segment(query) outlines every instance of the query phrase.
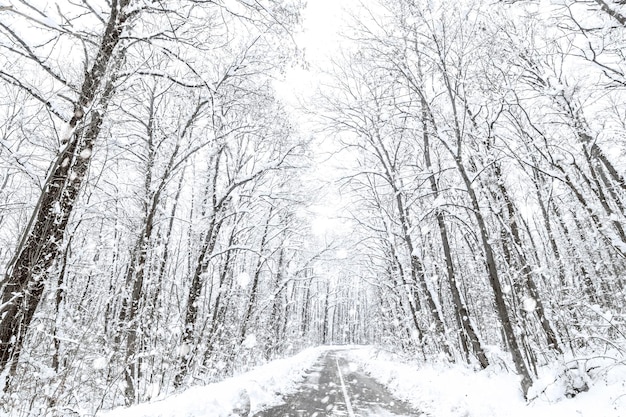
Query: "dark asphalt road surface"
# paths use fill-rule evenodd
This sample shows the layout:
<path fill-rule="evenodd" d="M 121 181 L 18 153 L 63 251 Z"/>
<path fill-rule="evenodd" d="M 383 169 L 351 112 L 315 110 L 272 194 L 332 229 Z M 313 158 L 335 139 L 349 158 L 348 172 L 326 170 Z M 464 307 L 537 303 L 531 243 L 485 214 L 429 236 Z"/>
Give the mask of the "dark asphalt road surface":
<path fill-rule="evenodd" d="M 325 354 L 312 369 L 308 370 L 308 375 L 297 393 L 284 398 L 284 404 L 257 413 L 253 417 L 331 417 L 338 416 L 357 417 L 389 417 L 396 416 L 413 417 L 424 416 L 419 412 L 414 410 L 407 404 L 396 399 L 380 384 L 371 378 L 361 373 L 341 356 L 340 351 L 333 351 Z"/>

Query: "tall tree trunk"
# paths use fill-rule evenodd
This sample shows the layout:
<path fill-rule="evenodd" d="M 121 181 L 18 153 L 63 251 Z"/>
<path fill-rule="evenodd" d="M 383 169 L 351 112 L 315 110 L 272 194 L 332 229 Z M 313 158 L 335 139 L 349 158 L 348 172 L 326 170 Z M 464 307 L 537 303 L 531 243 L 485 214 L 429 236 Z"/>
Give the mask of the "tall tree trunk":
<path fill-rule="evenodd" d="M 283 309 L 282 302 L 282 294 L 285 287 L 283 283 L 285 262 L 285 255 L 284 238 L 280 248 L 276 275 L 274 281 L 274 295 L 272 299 L 272 306 L 270 320 L 272 340 L 268 343 L 267 353 L 268 352 L 267 359 L 271 359 L 272 355 L 278 353 L 280 349 L 279 348 L 284 341 L 281 340 L 281 326 Z"/>
<path fill-rule="evenodd" d="M 270 223 L 273 215 L 273 207 L 271 207 L 264 228 L 260 244 L 259 253 L 252 282 L 252 286 L 242 321 L 238 346 L 244 341 L 248 327 L 249 327 L 251 318 L 258 294 L 258 287 L 262 268 L 265 261 L 264 253 L 267 242 Z"/>
<path fill-rule="evenodd" d="M 427 285 L 422 263 L 417 254 L 410 231 L 411 227 L 402 193 L 394 184 L 393 188 L 396 198 L 396 203 L 402 229 L 404 242 L 410 255 L 411 273 L 412 279 L 419 287 L 424 295 L 430 315 L 433 320 L 435 328 L 435 340 L 440 343 L 444 352 L 450 360 L 455 360 L 445 335 L 445 327 L 431 291 Z"/>
<path fill-rule="evenodd" d="M 440 234 L 446 265 L 446 275 L 451 293 L 456 313 L 459 319 L 462 334 L 466 336 L 470 343 L 474 354 L 478 360 L 483 369 L 489 366 L 489 362 L 482 347 L 481 343 L 473 327 L 470 314 L 461 295 L 459 290 L 448 237 L 448 233 L 443 212 L 440 207 L 435 207 L 435 214 Z M 427 170 L 429 173 L 429 181 L 435 200 L 439 195 L 439 190 L 431 162 L 426 103 L 422 98 L 422 103 L 423 111 L 422 120 L 424 155 Z"/>
<path fill-rule="evenodd" d="M 303 297 L 303 301 L 301 313 L 301 321 L 300 332 L 302 340 L 306 340 L 306 336 L 308 332 L 309 328 L 310 314 L 310 307 L 311 293 L 312 279 L 309 279 L 305 284 L 305 291 Z"/>
<path fill-rule="evenodd" d="M 137 357 L 139 346 L 137 331 L 142 305 L 145 301 L 144 281 L 148 264 L 148 257 L 155 227 L 158 208 L 161 203 L 161 197 L 165 190 L 176 165 L 176 161 L 180 148 L 180 140 L 175 146 L 169 156 L 168 162 L 162 175 L 158 180 L 156 187 L 153 191 L 153 170 L 156 163 L 156 158 L 154 116 L 156 110 L 154 106 L 155 100 L 154 90 L 152 92 L 149 108 L 149 118 L 145 125 L 148 149 L 144 185 L 145 198 L 143 207 L 144 213 L 143 226 L 130 261 L 126 276 L 126 286 L 131 288 L 130 297 L 126 293 L 123 302 L 124 309 L 121 314 L 120 323 L 125 326 L 126 340 L 126 352 L 125 356 L 126 370 L 125 375 L 127 404 L 140 401 L 136 387 L 141 371 L 141 360 Z M 203 104 L 199 103 L 179 137 L 184 137 L 192 124 Z M 180 193 L 180 183 L 178 193 Z"/>
<path fill-rule="evenodd" d="M 452 157 L 470 198 L 472 210 L 478 226 L 483 253 L 485 257 L 489 279 L 494 295 L 497 313 L 502 324 L 506 340 L 510 348 L 514 364 L 517 372 L 521 378 L 521 387 L 525 398 L 532 384 L 532 379 L 527 365 L 524 360 L 523 353 L 519 345 L 513 324 L 508 311 L 497 268 L 495 256 L 490 240 L 489 235 L 474 186 L 463 163 L 462 152 L 463 133 L 457 109 L 455 91 L 452 82 L 449 77 L 443 56 L 442 57 L 444 80 L 453 115 L 452 119 L 454 139 L 456 143 L 456 153 L 444 139 L 440 138 L 441 142 Z M 426 106 L 428 118 L 437 136 L 438 132 L 436 121 L 430 108 Z M 426 103 L 425 96 L 418 89 L 423 104 Z M 444 53 L 439 49 L 439 54 Z"/>
<path fill-rule="evenodd" d="M 89 166 L 94 145 L 99 135 L 108 104 L 114 89 L 112 75 L 107 75 L 107 71 L 113 72 L 114 53 L 127 19 L 126 9 L 130 0 L 114 0 L 111 5 L 111 12 L 97 53 L 90 69 L 86 72 L 72 118 L 69 122 L 67 136 L 63 138 L 65 146 L 53 163 L 39 199 L 3 280 L 0 284 L 0 375 L 11 363 L 11 371 L 15 370 L 22 346 L 33 315 L 40 302 L 48 271 L 60 252 L 67 225 Z"/>
<path fill-rule="evenodd" d="M 564 265 L 560 249 L 556 241 L 556 239 L 550 220 L 549 212 L 543 199 L 540 188 L 545 182 L 542 176 L 536 168 L 533 168 L 533 175 L 536 195 L 542 216 L 543 223 L 545 228 L 550 246 L 557 264 L 557 271 L 559 282 L 564 289 L 566 286 Z"/>
<path fill-rule="evenodd" d="M 532 269 L 523 251 L 523 244 L 516 218 L 516 211 L 512 200 L 505 186 L 499 163 L 494 163 L 494 171 L 499 193 L 503 198 L 508 218 L 509 231 L 513 239 L 514 247 L 517 255 L 518 261 L 521 265 L 521 272 L 524 284 L 530 296 L 536 304 L 535 312 L 543 330 L 549 347 L 559 353 L 563 353 L 552 325 L 546 316 L 544 306 L 536 284 L 532 276 Z"/>
<path fill-rule="evenodd" d="M 424 331 L 419 321 L 419 312 L 421 309 L 419 297 L 417 293 L 411 290 L 412 285 L 408 282 L 406 274 L 398 255 L 396 246 L 394 242 L 387 239 L 386 243 L 388 247 L 388 256 L 390 263 L 390 274 L 392 281 L 403 289 L 402 294 L 399 295 L 400 299 L 400 304 L 403 305 L 402 298 L 406 296 L 411 318 L 420 343 L 421 345 L 424 340 Z M 388 235 L 392 233 L 385 223 L 385 230 Z M 382 211 L 380 204 L 376 206 Z"/>
<path fill-rule="evenodd" d="M 207 347 L 204 353 L 203 360 L 203 366 L 207 366 L 214 350 L 215 344 L 215 337 L 223 323 L 227 310 L 228 304 L 223 302 L 223 298 L 229 296 L 228 292 L 231 290 L 232 280 L 227 280 L 231 270 L 231 265 L 235 252 L 234 248 L 226 251 L 226 257 L 220 269 L 219 281 L 215 299 L 211 307 L 212 311 L 210 315 L 207 333 L 203 337 Z M 235 242 L 237 229 L 234 225 L 228 241 L 228 248 L 232 248 Z M 235 218 L 234 224 L 237 223 Z M 187 367 L 184 371 L 187 372 Z"/>
<path fill-rule="evenodd" d="M 494 253 L 489 240 L 489 236 L 485 222 L 483 218 L 478 200 L 471 181 L 466 172 L 460 158 L 455 158 L 458 170 L 464 182 L 472 204 L 473 213 L 479 228 L 480 236 L 488 271 L 489 279 L 494 294 L 497 312 L 502 324 L 507 343 L 509 345 L 517 373 L 521 376 L 521 385 L 524 396 L 526 397 L 532 384 L 532 380 L 527 366 L 523 358 L 523 353 L 518 343 L 514 327 L 508 312 L 496 264 Z"/>
<path fill-rule="evenodd" d="M 184 378 L 188 372 L 189 362 L 194 353 L 195 326 L 197 321 L 198 307 L 197 302 L 201 295 L 204 284 L 204 273 L 208 266 L 208 261 L 214 250 L 222 223 L 224 219 L 216 219 L 223 213 L 219 212 L 212 212 L 209 230 L 205 237 L 205 241 L 196 262 L 194 272 L 188 294 L 186 307 L 182 341 L 183 354 L 181 355 L 179 370 L 175 378 L 174 385 L 178 388 L 182 383 Z"/>
<path fill-rule="evenodd" d="M 330 283 L 326 283 L 326 289 L 324 299 L 324 311 L 322 332 L 322 344 L 326 345 L 330 342 L 329 337 L 329 330 L 330 322 L 329 324 L 330 298 Z"/>

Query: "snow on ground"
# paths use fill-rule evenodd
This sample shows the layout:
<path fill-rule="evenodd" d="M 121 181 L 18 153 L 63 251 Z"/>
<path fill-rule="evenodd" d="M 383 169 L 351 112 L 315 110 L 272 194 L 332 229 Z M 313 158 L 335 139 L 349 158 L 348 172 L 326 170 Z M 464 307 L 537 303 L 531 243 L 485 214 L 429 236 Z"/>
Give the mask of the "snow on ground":
<path fill-rule="evenodd" d="M 225 380 L 221 382 L 192 388 L 159 401 L 98 413 L 98 417 L 217 417 L 233 416 L 233 410 L 249 410 L 253 413 L 265 406 L 280 404 L 280 397 L 277 393 L 287 393 L 294 392 L 302 381 L 302 377 L 306 369 L 310 368 L 328 347 L 309 348 L 290 358 L 277 360 L 240 375 Z M 249 415 L 245 411 L 242 415 Z"/>
<path fill-rule="evenodd" d="M 398 398 L 409 402 L 419 410 L 433 417 L 491 417 L 496 416 L 519 417 L 626 417 L 626 361 L 592 359 L 599 370 L 589 381 L 589 391 L 580 393 L 573 398 L 565 398 L 566 388 L 562 378 L 557 377 L 563 374 L 555 369 L 544 369 L 541 378 L 534 385 L 535 398 L 528 403 L 523 399 L 516 374 L 505 371 L 497 365 L 479 372 L 462 365 L 420 365 L 403 363 L 389 353 L 371 348 L 361 348 L 349 352 L 349 359 L 353 361 L 362 369 L 387 387 Z"/>
<path fill-rule="evenodd" d="M 595 370 L 587 380 L 589 391 L 579 393 L 573 398 L 566 398 L 567 386 L 558 366 L 541 370 L 542 375 L 532 388 L 534 399 L 528 403 L 522 398 L 517 376 L 506 370 L 502 363 L 478 372 L 464 365 L 410 363 L 388 352 L 372 347 L 336 347 L 329 346 L 308 349 L 293 357 L 274 361 L 251 371 L 218 383 L 193 388 L 159 401 L 100 413 L 98 417 L 221 417 L 236 415 L 233 410 L 247 410 L 239 415 L 251 415 L 263 408 L 282 403 L 280 394 L 294 393 L 302 381 L 305 370 L 311 367 L 325 351 L 341 349 L 354 370 L 361 369 L 387 387 L 398 399 L 405 400 L 430 417 L 492 417 L 496 416 L 523 417 L 626 417 L 626 362 L 612 359 L 592 358 L 580 362 L 588 369 Z"/>

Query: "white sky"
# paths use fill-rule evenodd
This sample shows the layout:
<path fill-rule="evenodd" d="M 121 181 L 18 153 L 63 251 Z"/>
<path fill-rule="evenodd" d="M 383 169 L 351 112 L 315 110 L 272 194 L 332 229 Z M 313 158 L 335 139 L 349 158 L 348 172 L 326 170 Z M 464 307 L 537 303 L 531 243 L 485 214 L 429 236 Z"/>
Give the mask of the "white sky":
<path fill-rule="evenodd" d="M 307 133 L 309 119 L 297 110 L 301 103 L 314 95 L 322 77 L 319 70 L 334 54 L 338 52 L 340 41 L 339 33 L 346 20 L 345 9 L 355 4 L 357 0 L 308 0 L 308 4 L 303 12 L 303 30 L 295 35 L 299 48 L 304 51 L 305 60 L 309 65 L 307 70 L 301 67 L 290 68 L 286 74 L 286 81 L 277 85 L 278 92 L 292 109 L 305 135 Z M 328 153 L 336 149 L 336 145 L 331 140 L 326 140 L 313 146 L 318 150 L 316 169 L 309 181 L 328 183 L 327 191 L 322 200 L 308 208 L 309 213 L 314 217 L 311 226 L 313 233 L 322 239 L 350 233 L 350 228 L 341 217 L 344 203 L 332 181 L 338 176 L 334 161 L 328 161 Z"/>
<path fill-rule="evenodd" d="M 355 4 L 357 0 L 308 0 L 306 7 L 303 12 L 303 24 L 302 31 L 294 35 L 299 48 L 304 52 L 305 61 L 310 65 L 308 71 L 300 67 L 291 68 L 286 75 L 286 83 L 280 87 L 280 92 L 288 102 L 296 107 L 298 103 L 297 96 L 310 96 L 314 91 L 319 81 L 318 66 L 324 66 L 330 57 L 338 51 L 338 47 L 341 40 L 338 34 L 346 20 L 346 14 L 344 10 Z"/>
<path fill-rule="evenodd" d="M 341 27 L 343 19 L 343 10 L 346 5 L 353 2 L 350 0 L 309 0 L 305 10 L 303 23 L 304 29 L 303 33 L 297 38 L 298 42 L 306 49 L 311 60 L 323 59 L 325 54 L 332 50 L 332 45 L 336 45 L 337 39 L 337 32 Z"/>

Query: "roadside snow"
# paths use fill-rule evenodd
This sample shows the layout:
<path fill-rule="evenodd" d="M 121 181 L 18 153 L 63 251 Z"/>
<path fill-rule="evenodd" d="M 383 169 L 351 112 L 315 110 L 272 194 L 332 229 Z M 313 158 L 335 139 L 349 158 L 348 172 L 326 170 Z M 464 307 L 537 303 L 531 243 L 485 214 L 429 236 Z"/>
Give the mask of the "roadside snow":
<path fill-rule="evenodd" d="M 496 416 L 519 417 L 626 417 L 626 363 L 607 359 L 592 358 L 584 360 L 586 369 L 596 369 L 595 373 L 584 382 L 589 384 L 589 391 L 580 393 L 570 399 L 566 398 L 567 388 L 561 371 L 556 368 L 542 370 L 542 375 L 531 389 L 536 398 L 528 403 L 522 397 L 516 375 L 497 365 L 478 372 L 465 365 L 423 364 L 408 364 L 392 354 L 373 347 L 334 347 L 329 346 L 308 349 L 291 358 L 274 361 L 244 374 L 216 383 L 201 387 L 196 387 L 156 402 L 98 413 L 97 417 L 221 417 L 253 414 L 264 408 L 282 403 L 280 394 L 294 393 L 303 379 L 304 371 L 312 366 L 326 350 L 343 350 L 342 354 L 350 363 L 351 371 L 361 369 L 387 387 L 398 399 L 405 400 L 429 417 L 491 417 Z"/>
<path fill-rule="evenodd" d="M 277 393 L 286 394 L 296 390 L 306 369 L 311 367 L 328 347 L 309 348 L 290 358 L 277 360 L 235 377 L 230 378 L 221 382 L 192 388 L 162 400 L 121 409 L 117 409 L 98 413 L 98 417 L 221 417 L 236 415 L 233 411 L 241 410 L 242 415 L 248 415 L 247 409 L 253 413 L 265 406 L 280 404 L 280 398 Z"/>
<path fill-rule="evenodd" d="M 589 391 L 580 393 L 571 399 L 565 398 L 565 390 L 554 375 L 560 374 L 553 370 L 544 370 L 543 375 L 533 388 L 539 393 L 536 398 L 528 403 L 522 398 L 517 376 L 495 367 L 478 372 L 461 365 L 415 365 L 402 363 L 388 353 L 372 348 L 362 348 L 349 351 L 347 357 L 367 373 L 386 386 L 398 398 L 409 402 L 419 410 L 430 416 L 439 417 L 483 417 L 492 416 L 525 417 L 530 415 L 534 417 L 622 417 L 626 416 L 626 363 L 604 364 L 602 373 L 596 375 L 590 385 Z"/>

